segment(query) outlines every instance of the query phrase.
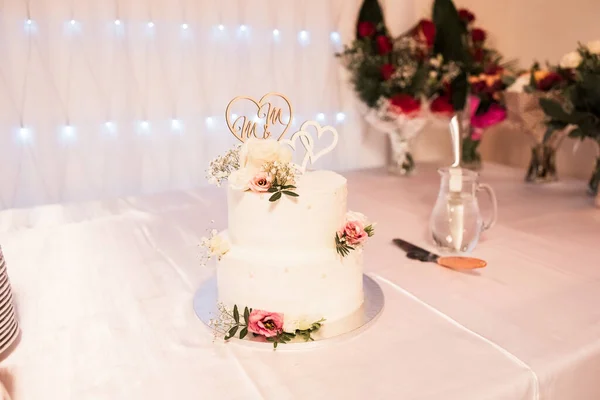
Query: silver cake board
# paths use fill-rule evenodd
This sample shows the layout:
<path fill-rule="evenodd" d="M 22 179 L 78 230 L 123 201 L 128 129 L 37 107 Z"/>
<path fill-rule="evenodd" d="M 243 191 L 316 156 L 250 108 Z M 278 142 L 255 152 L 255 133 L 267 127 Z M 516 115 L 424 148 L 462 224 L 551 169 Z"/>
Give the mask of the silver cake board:
<path fill-rule="evenodd" d="M 384 304 L 384 296 L 381 288 L 377 282 L 368 276 L 363 274 L 364 303 L 358 310 L 344 318 L 330 323 L 325 321 L 320 329 L 312 335 L 314 341 L 307 342 L 298 337 L 285 344 L 281 344 L 277 347 L 277 351 L 284 350 L 303 350 L 339 341 L 350 339 L 356 336 L 372 325 L 382 311 Z M 199 319 L 210 329 L 210 320 L 218 316 L 217 304 L 218 298 L 216 277 L 214 276 L 202 284 L 194 296 L 193 303 L 194 310 Z M 273 349 L 273 344 L 260 337 L 255 337 L 251 334 L 242 339 L 235 337 L 227 342 L 264 349 Z M 226 333 L 217 332 L 217 340 L 222 340 Z"/>

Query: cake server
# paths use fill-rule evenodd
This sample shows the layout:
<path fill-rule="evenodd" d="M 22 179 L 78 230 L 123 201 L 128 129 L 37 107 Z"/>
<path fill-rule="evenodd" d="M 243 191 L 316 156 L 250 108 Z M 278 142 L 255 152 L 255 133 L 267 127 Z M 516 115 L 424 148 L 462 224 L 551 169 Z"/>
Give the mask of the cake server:
<path fill-rule="evenodd" d="M 442 257 L 426 250 L 402 239 L 397 238 L 393 239 L 393 243 L 405 251 L 408 258 L 425 262 L 432 262 L 444 267 L 457 270 L 464 270 L 482 268 L 488 265 L 486 261 L 479 259 L 470 257 L 454 256 Z"/>
<path fill-rule="evenodd" d="M 461 251 L 463 238 L 464 220 L 464 207 L 461 194 L 462 190 L 462 169 L 460 165 L 461 159 L 461 125 L 456 114 L 451 120 L 449 126 L 451 135 L 454 161 L 449 169 L 450 177 L 449 184 L 448 213 L 449 215 L 450 233 L 452 237 L 452 242 L 456 251 Z"/>

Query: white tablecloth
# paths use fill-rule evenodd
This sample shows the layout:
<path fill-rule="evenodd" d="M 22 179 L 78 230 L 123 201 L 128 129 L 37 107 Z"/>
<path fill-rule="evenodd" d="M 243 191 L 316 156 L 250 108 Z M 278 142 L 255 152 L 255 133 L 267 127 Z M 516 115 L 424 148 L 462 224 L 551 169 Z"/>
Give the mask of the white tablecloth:
<path fill-rule="evenodd" d="M 9 376 L 14 400 L 62 399 L 342 399 L 443 399 L 447 400 L 522 399 L 600 399 L 600 210 L 593 209 L 582 182 L 563 182 L 538 187 L 522 183 L 523 171 L 488 165 L 481 178 L 496 188 L 500 207 L 499 225 L 487 234 L 474 254 L 489 261 L 488 267 L 475 273 L 461 273 L 407 259 L 390 241 L 397 236 L 426 246 L 428 216 L 437 195 L 439 180 L 433 168 L 422 167 L 413 178 L 397 178 L 378 171 L 349 172 L 349 206 L 378 221 L 377 234 L 367 246 L 365 271 L 382 286 L 386 300 L 384 312 L 373 326 L 355 338 L 306 351 L 271 351 L 218 342 L 195 316 L 191 304 L 195 289 L 214 272 L 199 266 L 199 241 L 214 218 L 214 228 L 226 227 L 225 192 L 217 188 L 99 202 L 56 205 L 0 212 L 0 240 L 7 262 L 23 332 L 19 347 L 0 364 L 0 376 Z"/>

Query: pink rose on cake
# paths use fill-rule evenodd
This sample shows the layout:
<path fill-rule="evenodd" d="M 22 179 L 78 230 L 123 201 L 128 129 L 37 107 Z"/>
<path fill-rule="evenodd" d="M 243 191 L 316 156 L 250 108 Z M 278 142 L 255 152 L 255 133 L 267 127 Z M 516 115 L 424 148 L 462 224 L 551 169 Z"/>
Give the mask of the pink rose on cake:
<path fill-rule="evenodd" d="M 278 162 L 284 164 L 291 162 L 292 154 L 290 147 L 275 140 L 266 139 L 249 138 L 241 148 L 239 154 L 239 162 L 240 168 L 246 168 L 255 173 L 261 170 L 266 163 L 273 162 Z"/>
<path fill-rule="evenodd" d="M 248 331 L 268 338 L 276 336 L 283 331 L 283 326 L 284 320 L 282 314 L 259 310 L 252 310 L 249 316 L 248 323 Z"/>
<path fill-rule="evenodd" d="M 256 174 L 250 181 L 248 186 L 250 190 L 256 193 L 263 193 L 268 191 L 271 186 L 273 180 L 272 175 L 266 172 L 262 171 Z"/>
<path fill-rule="evenodd" d="M 336 233 L 335 240 L 337 252 L 342 256 L 348 255 L 351 250 L 360 249 L 367 239 L 368 238 L 374 235 L 374 224 L 370 224 L 367 219 L 366 216 L 360 213 L 349 211 L 346 216 L 346 220 L 343 226 Z"/>

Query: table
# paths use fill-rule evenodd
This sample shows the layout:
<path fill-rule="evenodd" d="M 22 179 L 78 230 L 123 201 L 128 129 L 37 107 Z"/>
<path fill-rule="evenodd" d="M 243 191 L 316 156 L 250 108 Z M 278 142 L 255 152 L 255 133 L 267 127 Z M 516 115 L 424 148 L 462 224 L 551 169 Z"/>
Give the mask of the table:
<path fill-rule="evenodd" d="M 23 336 L 18 348 L 0 363 L 0 375 L 16 400 L 59 399 L 337 399 L 511 399 L 600 399 L 600 211 L 592 208 L 583 182 L 569 181 L 539 186 L 522 184 L 523 171 L 487 164 L 481 179 L 496 188 L 500 209 L 498 226 L 487 233 L 473 255 L 486 259 L 489 267 L 474 273 L 462 273 L 408 259 L 389 242 L 396 236 L 426 246 L 426 224 L 440 182 L 433 166 L 420 166 L 416 177 L 398 178 L 377 170 L 347 172 L 349 183 L 349 206 L 378 221 L 377 234 L 366 247 L 366 272 L 382 286 L 387 302 L 378 321 L 358 337 L 307 351 L 271 351 L 217 342 L 195 316 L 191 306 L 194 291 L 214 271 L 199 266 L 199 239 L 210 228 L 226 227 L 225 192 L 216 188 L 92 202 L 0 211 L 0 238 L 14 290 Z"/>

